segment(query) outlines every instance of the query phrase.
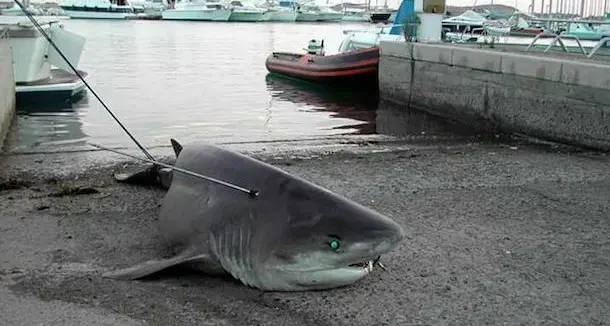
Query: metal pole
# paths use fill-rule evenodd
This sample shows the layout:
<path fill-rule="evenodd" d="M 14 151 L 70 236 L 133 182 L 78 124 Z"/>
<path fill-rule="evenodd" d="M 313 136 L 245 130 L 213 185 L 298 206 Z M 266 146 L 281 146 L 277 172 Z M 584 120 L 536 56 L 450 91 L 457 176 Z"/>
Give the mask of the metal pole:
<path fill-rule="evenodd" d="M 533 14 L 534 12 L 535 4 L 535 0 L 533 0 L 531 1 L 530 10 L 530 14 Z"/>
<path fill-rule="evenodd" d="M 576 9 L 578 5 L 577 6 L 578 2 L 575 0 L 574 1 L 572 4 L 572 10 L 571 14 L 573 15 L 577 13 L 578 11 L 578 9 Z"/>

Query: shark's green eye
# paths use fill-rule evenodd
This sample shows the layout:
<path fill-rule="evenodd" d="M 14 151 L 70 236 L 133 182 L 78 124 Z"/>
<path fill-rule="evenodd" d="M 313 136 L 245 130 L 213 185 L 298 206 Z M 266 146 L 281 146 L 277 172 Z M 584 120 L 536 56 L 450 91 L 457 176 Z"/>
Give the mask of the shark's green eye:
<path fill-rule="evenodd" d="M 340 246 L 340 244 L 338 240 L 334 239 L 330 241 L 329 244 L 332 250 L 337 250 Z"/>

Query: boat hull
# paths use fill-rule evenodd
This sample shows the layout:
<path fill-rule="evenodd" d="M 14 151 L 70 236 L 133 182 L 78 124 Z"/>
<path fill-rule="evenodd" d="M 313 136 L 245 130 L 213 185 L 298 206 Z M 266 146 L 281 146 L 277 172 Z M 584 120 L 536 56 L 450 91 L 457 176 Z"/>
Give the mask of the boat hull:
<path fill-rule="evenodd" d="M 98 10 L 83 10 L 80 8 L 78 8 L 82 10 L 75 10 L 70 8 L 76 8 L 73 6 L 62 6 L 66 16 L 70 17 L 70 19 L 117 19 L 121 20 L 127 19 L 136 15 L 132 12 L 111 11 L 106 8 L 101 8 Z"/>
<path fill-rule="evenodd" d="M 297 14 L 296 21 L 299 22 L 315 22 L 322 21 L 322 16 L 317 13 L 304 12 L 300 12 Z"/>
<path fill-rule="evenodd" d="M 392 13 L 390 12 L 386 12 L 388 13 L 370 13 L 370 21 L 374 23 L 385 22 L 387 22 L 390 17 Z"/>
<path fill-rule="evenodd" d="M 321 56 L 306 54 L 302 54 L 275 52 L 268 56 L 266 63 L 266 67 L 269 72 L 308 81 L 327 84 L 350 84 L 354 83 L 361 84 L 376 83 L 379 59 L 379 47 L 372 47 L 364 49 L 326 56 Z"/>
<path fill-rule="evenodd" d="M 23 105 L 43 102 L 47 103 L 68 102 L 72 100 L 77 99 L 82 95 L 85 88 L 85 84 L 77 75 L 58 69 L 52 69 L 49 78 L 33 82 L 22 82 L 16 83 L 16 99 L 18 105 Z M 79 70 L 79 73 L 85 80 L 89 77 L 87 72 Z"/>
<path fill-rule="evenodd" d="M 276 11 L 272 13 L 269 21 L 288 22 L 295 22 L 297 18 L 298 13 L 295 11 Z"/>
<path fill-rule="evenodd" d="M 226 9 L 208 10 L 178 10 L 171 9 L 162 11 L 162 20 L 175 20 L 198 21 L 228 21 L 232 13 L 231 10 Z"/>
<path fill-rule="evenodd" d="M 229 21 L 234 22 L 256 22 L 265 20 L 266 17 L 264 12 L 243 12 L 235 10 L 234 9 L 229 18 Z"/>
<path fill-rule="evenodd" d="M 337 22 L 342 21 L 343 15 L 342 13 L 321 13 L 320 16 L 320 21 L 325 22 Z"/>
<path fill-rule="evenodd" d="M 510 36 L 517 36 L 534 37 L 544 32 L 544 29 L 538 28 L 511 28 L 510 32 Z"/>
<path fill-rule="evenodd" d="M 370 21 L 370 17 L 367 16 L 369 15 L 351 14 L 346 14 L 341 17 L 341 21 L 348 22 L 366 22 Z"/>

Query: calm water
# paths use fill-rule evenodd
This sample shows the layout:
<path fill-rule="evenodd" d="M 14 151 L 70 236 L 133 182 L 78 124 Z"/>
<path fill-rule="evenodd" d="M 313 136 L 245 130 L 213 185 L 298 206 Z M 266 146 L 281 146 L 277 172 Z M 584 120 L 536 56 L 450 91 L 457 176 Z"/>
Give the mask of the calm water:
<path fill-rule="evenodd" d="M 376 121 L 377 95 L 373 92 L 334 91 L 267 75 L 265 60 L 272 50 L 301 52 L 311 38 L 324 38 L 327 53 L 335 53 L 343 37 L 342 30 L 367 26 L 363 24 L 212 23 L 197 22 L 67 20 L 66 28 L 85 36 L 87 40 L 79 67 L 90 74 L 88 82 L 133 134 L 147 147 L 168 146 L 170 136 L 184 142 L 198 138 L 215 142 L 258 141 L 320 137 L 341 134 L 368 134 L 377 132 Z M 46 105 L 19 108 L 17 124 L 8 142 L 8 150 L 21 152 L 49 150 L 90 148 L 84 142 L 91 141 L 111 147 L 134 147 L 131 141 L 89 92 L 82 100 L 70 106 L 53 107 Z"/>

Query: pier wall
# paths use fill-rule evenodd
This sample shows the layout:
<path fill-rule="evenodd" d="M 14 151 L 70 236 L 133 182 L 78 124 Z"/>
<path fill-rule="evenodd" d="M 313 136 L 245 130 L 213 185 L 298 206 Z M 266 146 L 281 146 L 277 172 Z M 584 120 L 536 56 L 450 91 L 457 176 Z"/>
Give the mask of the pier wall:
<path fill-rule="evenodd" d="M 5 30 L 0 29 L 0 151 L 1 153 L 5 138 L 14 116 L 16 99 L 15 98 L 15 87 L 11 43 Z"/>
<path fill-rule="evenodd" d="M 458 45 L 393 42 L 380 42 L 379 85 L 381 99 L 390 101 L 406 107 L 413 107 L 446 117 L 486 128 L 524 134 L 553 141 L 605 150 L 610 150 L 610 64 L 582 58 L 578 60 L 537 55 L 462 47 Z"/>

